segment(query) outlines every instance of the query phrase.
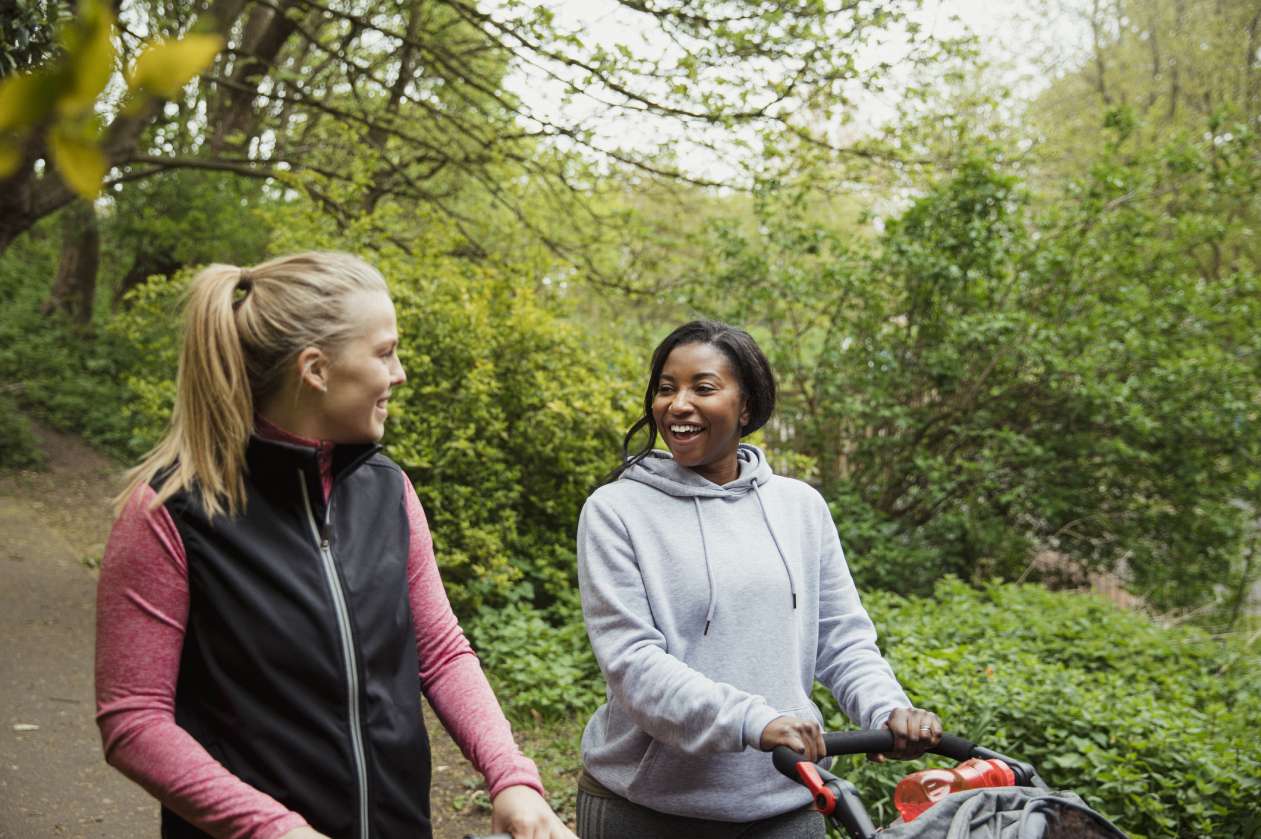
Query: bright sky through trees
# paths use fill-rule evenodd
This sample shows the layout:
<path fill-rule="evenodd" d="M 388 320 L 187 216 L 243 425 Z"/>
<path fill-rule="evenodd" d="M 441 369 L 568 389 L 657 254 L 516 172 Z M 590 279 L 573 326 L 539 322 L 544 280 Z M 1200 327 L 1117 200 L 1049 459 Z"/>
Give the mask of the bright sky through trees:
<path fill-rule="evenodd" d="M 674 120 L 621 110 L 615 97 L 598 98 L 575 89 L 584 85 L 580 73 L 558 66 L 518 63 L 505 83 L 539 118 L 560 120 L 561 113 L 592 130 L 597 145 L 647 151 L 661 148 L 695 176 L 716 180 L 731 180 L 756 140 L 751 131 L 712 125 L 690 125 Z M 1081 60 L 1088 45 L 1088 33 L 1073 21 L 1073 0 L 926 0 L 915 18 L 927 33 L 942 39 L 975 36 L 981 59 L 992 67 L 994 81 L 1008 86 L 1023 100 L 1037 94 L 1050 79 L 1046 67 L 1066 68 Z M 614 52 L 620 48 L 677 58 L 685 45 L 667 38 L 642 15 L 612 0 L 561 0 L 548 5 L 559 28 Z M 855 108 L 850 109 L 849 120 L 835 129 L 837 141 L 850 140 L 893 119 L 900 104 L 899 87 L 915 83 L 908 44 L 897 32 L 873 32 L 858 63 L 869 67 L 885 61 L 894 66 L 889 90 L 873 92 L 854 85 Z"/>

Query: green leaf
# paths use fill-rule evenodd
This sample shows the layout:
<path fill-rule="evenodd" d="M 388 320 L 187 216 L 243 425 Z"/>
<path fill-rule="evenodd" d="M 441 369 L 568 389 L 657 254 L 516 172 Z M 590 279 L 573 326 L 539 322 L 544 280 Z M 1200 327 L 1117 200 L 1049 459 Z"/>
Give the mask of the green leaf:
<path fill-rule="evenodd" d="M 220 36 L 207 34 L 192 34 L 175 41 L 163 41 L 150 44 L 137 59 L 128 78 L 128 86 L 131 90 L 167 98 L 174 97 L 187 82 L 208 67 L 225 43 Z"/>
<path fill-rule="evenodd" d="M 106 160 L 97 143 L 79 136 L 74 136 L 59 128 L 49 133 L 49 145 L 52 159 L 60 175 L 73 190 L 85 199 L 94 200 L 100 192 L 101 184 L 107 168 Z"/>

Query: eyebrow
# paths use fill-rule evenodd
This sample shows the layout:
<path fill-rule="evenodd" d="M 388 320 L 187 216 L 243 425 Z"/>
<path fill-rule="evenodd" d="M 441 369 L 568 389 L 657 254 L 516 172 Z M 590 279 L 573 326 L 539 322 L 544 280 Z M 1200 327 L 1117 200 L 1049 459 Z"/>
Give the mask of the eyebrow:
<path fill-rule="evenodd" d="M 723 375 L 717 371 L 702 371 L 692 375 L 692 380 L 695 381 L 703 378 L 710 377 L 721 379 Z M 663 372 L 660 376 L 661 380 L 669 379 L 670 381 L 674 381 L 674 376 Z"/>

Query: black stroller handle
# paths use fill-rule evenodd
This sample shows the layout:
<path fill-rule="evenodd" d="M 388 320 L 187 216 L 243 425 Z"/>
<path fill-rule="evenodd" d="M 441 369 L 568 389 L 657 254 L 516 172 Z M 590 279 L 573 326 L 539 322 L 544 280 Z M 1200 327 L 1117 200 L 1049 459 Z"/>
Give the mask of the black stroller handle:
<path fill-rule="evenodd" d="M 894 736 L 890 730 L 876 730 L 824 733 L 824 740 L 827 756 L 833 756 L 890 752 L 894 747 Z M 939 743 L 927 751 L 959 761 L 965 760 L 976 755 L 976 745 L 962 737 L 951 734 L 943 734 Z M 784 775 L 795 781 L 799 780 L 795 765 L 803 759 L 801 754 L 783 746 L 774 748 L 772 756 L 775 767 Z"/>

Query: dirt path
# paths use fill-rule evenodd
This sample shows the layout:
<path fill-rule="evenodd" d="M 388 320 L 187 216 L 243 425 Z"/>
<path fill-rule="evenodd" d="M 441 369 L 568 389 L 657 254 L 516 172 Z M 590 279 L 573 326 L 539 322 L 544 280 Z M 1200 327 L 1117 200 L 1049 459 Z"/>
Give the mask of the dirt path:
<path fill-rule="evenodd" d="M 93 718 L 93 658 L 95 575 L 89 567 L 99 563 L 111 520 L 109 500 L 117 485 L 118 467 L 71 436 L 40 431 L 50 461 L 45 471 L 0 472 L 0 835 L 0 839 L 139 839 L 157 836 L 158 808 L 155 801 L 104 763 Z M 434 785 L 431 801 L 437 839 L 458 839 L 467 833 L 489 831 L 489 817 L 477 805 L 480 776 L 469 766 L 431 713 L 427 714 L 433 751 Z"/>

